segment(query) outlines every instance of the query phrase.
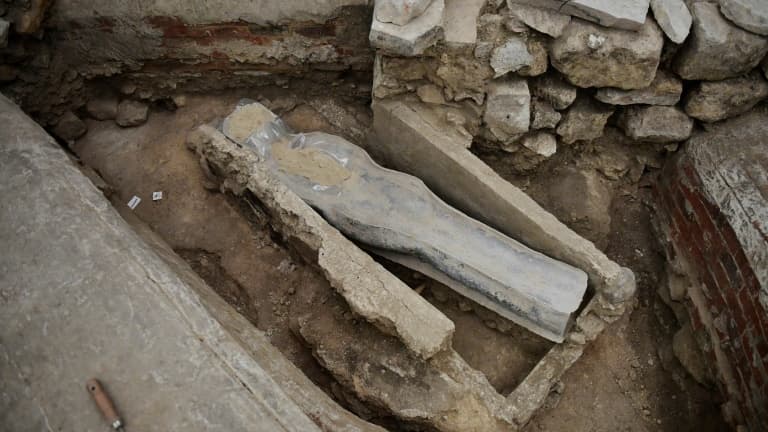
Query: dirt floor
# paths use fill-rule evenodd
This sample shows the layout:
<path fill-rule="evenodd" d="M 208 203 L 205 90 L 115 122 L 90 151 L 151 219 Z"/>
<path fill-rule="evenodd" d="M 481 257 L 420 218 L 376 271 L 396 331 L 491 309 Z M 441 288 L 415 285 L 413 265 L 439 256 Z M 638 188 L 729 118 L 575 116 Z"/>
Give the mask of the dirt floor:
<path fill-rule="evenodd" d="M 133 212 L 163 237 L 215 290 L 269 336 L 271 342 L 322 388 L 352 408 L 358 402 L 347 398 L 294 333 L 291 320 L 308 312 L 335 294 L 322 277 L 289 249 L 281 245 L 257 206 L 222 195 L 204 176 L 194 155 L 185 148 L 184 140 L 189 129 L 227 114 L 240 97 L 262 98 L 296 130 L 319 130 L 339 134 L 358 143 L 370 123 L 370 112 L 359 101 L 327 98 L 305 99 L 281 89 L 262 89 L 257 92 L 188 97 L 186 105 L 175 112 L 155 108 L 145 126 L 121 130 L 112 122 L 88 121 L 89 132 L 71 148 L 110 185 L 106 189 L 114 206 L 124 207 L 134 194 L 143 200 Z M 483 154 L 487 162 L 589 238 L 594 239 L 612 258 L 636 271 L 639 281 L 639 301 L 635 311 L 607 329 L 563 378 L 563 384 L 526 430 L 563 431 L 725 431 L 715 395 L 689 378 L 670 353 L 675 319 L 655 293 L 664 262 L 650 231 L 650 191 L 638 174 L 638 182 L 607 180 L 600 170 L 606 168 L 593 159 L 577 162 L 574 151 L 564 150 L 546 166 L 542 177 L 522 176 L 509 169 L 507 156 Z M 389 264 L 395 272 L 458 324 L 453 346 L 474 367 L 484 372 L 497 390 L 508 393 L 547 350 L 550 344 L 516 327 L 500 328 L 492 317 L 472 310 L 473 306 L 421 276 Z M 558 178 L 584 185 L 580 192 L 604 195 L 601 225 L 589 224 L 592 209 L 556 209 L 557 190 L 570 191 L 568 187 L 551 183 Z M 570 168 L 586 169 L 600 173 L 585 177 Z M 163 200 L 151 201 L 153 191 L 163 191 Z"/>

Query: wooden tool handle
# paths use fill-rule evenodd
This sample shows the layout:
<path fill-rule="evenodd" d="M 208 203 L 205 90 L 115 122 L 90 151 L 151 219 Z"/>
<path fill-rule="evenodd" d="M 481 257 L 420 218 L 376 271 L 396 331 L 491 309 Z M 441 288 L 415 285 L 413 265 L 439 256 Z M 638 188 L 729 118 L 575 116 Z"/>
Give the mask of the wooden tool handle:
<path fill-rule="evenodd" d="M 115 429 L 122 427 L 122 422 L 109 395 L 105 392 L 101 384 L 95 377 L 86 381 L 86 387 L 103 416 L 110 424 Z"/>

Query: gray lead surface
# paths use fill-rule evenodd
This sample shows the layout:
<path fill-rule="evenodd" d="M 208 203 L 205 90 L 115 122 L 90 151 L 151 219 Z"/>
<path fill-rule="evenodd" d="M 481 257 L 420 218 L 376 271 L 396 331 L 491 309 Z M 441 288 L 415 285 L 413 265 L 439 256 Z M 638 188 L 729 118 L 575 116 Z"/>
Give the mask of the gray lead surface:
<path fill-rule="evenodd" d="M 449 206 L 429 190 L 419 178 L 378 166 L 364 150 L 337 136 L 317 132 L 292 135 L 274 114 L 258 103 L 246 103 L 239 106 L 223 123 L 222 130 L 232 140 L 255 151 L 272 174 L 323 215 L 329 222 L 346 235 L 366 245 L 374 252 L 431 276 L 473 300 L 537 334 L 556 342 L 562 342 L 571 315 L 580 304 L 587 288 L 587 274 L 581 270 L 535 251 Z"/>

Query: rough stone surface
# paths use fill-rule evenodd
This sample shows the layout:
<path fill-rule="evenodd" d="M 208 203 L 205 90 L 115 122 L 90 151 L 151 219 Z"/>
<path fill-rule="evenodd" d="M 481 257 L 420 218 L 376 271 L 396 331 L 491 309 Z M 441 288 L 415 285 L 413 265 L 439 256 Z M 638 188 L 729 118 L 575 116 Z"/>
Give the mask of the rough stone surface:
<path fill-rule="evenodd" d="M 296 239 L 318 254 L 318 264 L 331 284 L 347 302 L 352 310 L 384 332 L 397 337 L 413 352 L 419 357 L 428 358 L 449 346 L 454 327 L 451 321 L 398 279 L 382 267 L 329 224 L 307 204 L 276 179 L 267 173 L 262 165 L 257 162 L 257 155 L 252 151 L 239 146 L 212 127 L 205 124 L 193 131 L 188 138 L 188 145 L 193 149 L 227 179 L 234 193 L 239 194 L 247 190 L 254 194 L 267 207 L 274 218 L 274 228 L 288 238 Z"/>
<path fill-rule="evenodd" d="M 548 63 L 548 55 L 545 42 L 535 38 L 531 37 L 526 42 L 527 48 L 533 59 L 530 65 L 520 68 L 517 72 L 518 75 L 525 76 L 538 76 L 543 74 L 547 71 Z"/>
<path fill-rule="evenodd" d="M 719 0 L 720 9 L 724 16 L 742 28 L 761 35 L 768 35 L 768 3 L 763 0 Z"/>
<path fill-rule="evenodd" d="M 553 134 L 546 132 L 535 132 L 525 136 L 521 141 L 521 145 L 536 154 L 545 158 L 547 158 L 555 154 L 557 149 L 556 138 Z"/>
<path fill-rule="evenodd" d="M 556 110 L 562 110 L 570 106 L 575 100 L 577 96 L 577 88 L 564 81 L 558 74 L 548 74 L 534 79 L 531 82 L 532 93 L 536 96 L 551 103 Z"/>
<path fill-rule="evenodd" d="M 561 118 L 561 114 L 555 110 L 549 102 L 535 98 L 532 102 L 532 111 L 531 109 L 532 118 L 531 129 L 555 129 Z"/>
<path fill-rule="evenodd" d="M 742 29 L 729 22 L 720 12 L 716 4 L 703 2 L 696 2 L 691 7 L 693 18 L 693 26 L 688 40 L 676 57 L 673 66 L 676 73 L 686 80 L 720 80 L 737 76 L 746 72 L 757 66 L 768 51 L 768 39 Z"/>
<path fill-rule="evenodd" d="M 692 17 L 684 0 L 651 0 L 650 5 L 657 23 L 672 42 L 679 44 L 683 43 L 689 34 L 692 22 Z"/>
<path fill-rule="evenodd" d="M 510 142 L 529 130 L 530 122 L 530 104 L 531 98 L 526 79 L 517 79 L 489 83 L 486 107 L 483 119 L 490 132 L 498 139 L 503 142 Z"/>
<path fill-rule="evenodd" d="M 109 120 L 117 118 L 118 106 L 118 101 L 117 97 L 102 97 L 90 100 L 86 104 L 86 110 L 90 116 L 97 120 Z"/>
<path fill-rule="evenodd" d="M 66 141 L 72 141 L 84 135 L 87 131 L 87 125 L 72 112 L 68 110 L 59 120 L 53 130 L 53 133 L 58 137 Z"/>
<path fill-rule="evenodd" d="M 614 110 L 612 106 L 597 102 L 587 97 L 582 97 L 577 100 L 566 113 L 557 128 L 557 133 L 562 139 L 564 143 L 569 144 L 579 141 L 587 141 L 595 139 L 601 136 L 608 118 L 613 114 Z"/>
<path fill-rule="evenodd" d="M 516 71 L 526 66 L 530 66 L 534 61 L 534 57 L 529 53 L 527 45 L 524 39 L 520 37 L 514 36 L 508 39 L 501 45 L 493 49 L 491 56 L 490 63 L 495 73 L 495 77 L 499 77 L 508 73 Z"/>
<path fill-rule="evenodd" d="M 375 19 L 383 23 L 391 23 L 402 26 L 406 24 L 422 14 L 428 7 L 432 0 L 376 0 L 374 11 Z"/>
<path fill-rule="evenodd" d="M 417 90 L 417 94 L 421 101 L 426 103 L 433 104 L 443 104 L 446 102 L 443 94 L 441 88 L 433 84 L 426 84 L 421 86 Z"/>
<path fill-rule="evenodd" d="M 649 0 L 569 0 L 561 7 L 560 12 L 565 13 L 598 23 L 603 26 L 631 30 L 638 30 L 644 25 L 649 6 Z"/>
<path fill-rule="evenodd" d="M 481 10 L 486 0 L 445 0 L 444 25 L 444 35 L 446 44 L 452 48 L 461 48 L 474 46 L 477 40 L 477 32 L 478 18 Z"/>
<path fill-rule="evenodd" d="M 698 346 L 691 328 L 690 324 L 686 324 L 674 334 L 672 345 L 674 354 L 689 374 L 698 382 L 705 385 L 709 382 L 706 361 Z"/>
<path fill-rule="evenodd" d="M 648 18 L 643 26 L 637 31 L 631 31 L 605 28 L 598 25 L 575 19 L 568 25 L 562 36 L 553 42 L 550 53 L 552 65 L 566 76 L 570 82 L 580 87 L 615 87 L 623 89 L 635 89 L 647 87 L 653 81 L 659 62 L 664 40 L 662 32 L 653 19 Z"/>
<path fill-rule="evenodd" d="M 116 123 L 123 127 L 131 127 L 140 125 L 146 122 L 149 108 L 147 104 L 139 101 L 128 100 L 124 100 L 117 106 Z"/>
<path fill-rule="evenodd" d="M 368 38 L 372 46 L 389 54 L 405 56 L 415 56 L 420 54 L 443 38 L 444 8 L 444 0 L 433 0 L 425 12 L 405 25 L 401 26 L 389 23 L 383 23 L 374 18 Z"/>
<path fill-rule="evenodd" d="M 704 81 L 698 84 L 688 95 L 685 102 L 685 110 L 688 115 L 699 120 L 707 122 L 714 122 L 741 114 L 749 110 L 762 100 L 768 97 L 768 83 L 758 71 L 754 71 L 745 76 L 718 81 Z"/>
<path fill-rule="evenodd" d="M 450 139 L 438 128 L 426 121 L 421 110 L 398 101 L 374 101 L 374 132 L 371 136 L 372 142 L 368 150 L 394 168 L 419 177 L 434 191 L 472 216 L 542 252 L 585 270 L 596 288 L 610 303 L 620 304 L 633 296 L 635 289 L 634 274 L 609 259 L 591 243 L 578 235 L 541 207 L 522 191 L 504 180 L 460 143 Z M 519 401 L 523 405 L 536 404 L 537 399 L 525 391 L 520 390 L 521 397 L 529 397 L 528 401 Z M 549 388 L 538 389 L 534 392 L 545 398 Z M 541 382 L 530 375 L 531 381 Z"/>
<path fill-rule="evenodd" d="M 662 143 L 667 142 L 683 141 L 690 137 L 693 127 L 693 121 L 683 111 L 676 107 L 658 106 L 632 106 L 626 108 L 622 114 L 620 124 L 626 135 L 635 140 L 641 141 Z"/>
<path fill-rule="evenodd" d="M 682 81 L 673 75 L 660 69 L 659 69 L 652 83 L 646 88 L 634 90 L 624 90 L 613 88 L 604 88 L 598 89 L 595 95 L 596 99 L 605 103 L 616 105 L 630 105 L 637 104 L 660 105 L 670 106 L 678 103 L 680 99 L 682 91 Z"/>
<path fill-rule="evenodd" d="M 526 25 L 535 30 L 555 38 L 560 36 L 571 21 L 571 17 L 551 9 L 516 3 L 515 0 L 507 0 L 510 15 L 521 21 Z"/>
<path fill-rule="evenodd" d="M 0 240 L 14 252 L 0 254 L 0 285 L 2 289 L 0 340 L 0 378 L 4 393 L 0 400 L 0 415 L 0 429 L 11 431 L 52 430 L 70 431 L 103 430 L 108 427 L 82 385 L 87 377 L 98 376 L 116 401 L 129 429 L 164 432 L 182 427 L 191 431 L 209 430 L 212 424 L 228 431 L 317 431 L 321 430 L 289 398 L 234 334 L 210 314 L 201 295 L 134 232 L 90 181 L 80 173 L 61 148 L 43 130 L 4 97 L 0 95 L 0 124 L 14 124 L 13 128 L 0 127 L 0 177 L 0 191 L 5 203 L 0 209 Z M 198 277 L 192 277 L 212 295 L 216 296 Z M 237 314 L 230 306 L 227 314 Z"/>

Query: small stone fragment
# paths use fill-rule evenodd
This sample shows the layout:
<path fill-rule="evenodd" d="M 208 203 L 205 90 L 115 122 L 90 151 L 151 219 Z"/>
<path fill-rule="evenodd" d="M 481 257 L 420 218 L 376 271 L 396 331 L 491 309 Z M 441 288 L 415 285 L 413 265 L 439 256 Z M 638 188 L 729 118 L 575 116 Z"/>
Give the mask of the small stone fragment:
<path fill-rule="evenodd" d="M 620 120 L 620 126 L 628 137 L 640 141 L 660 143 L 683 141 L 690 137 L 693 127 L 693 121 L 683 111 L 676 107 L 658 106 L 630 106 L 625 109 Z"/>
<path fill-rule="evenodd" d="M 0 48 L 5 48 L 8 43 L 8 36 L 10 28 L 10 23 L 4 19 L 0 18 Z"/>
<path fill-rule="evenodd" d="M 425 103 L 432 104 L 445 104 L 445 99 L 441 90 L 439 87 L 433 84 L 427 84 L 420 86 L 417 90 L 417 94 L 421 101 Z"/>
<path fill-rule="evenodd" d="M 539 129 L 555 129 L 561 118 L 561 114 L 555 110 L 549 102 L 535 98 L 532 103 L 532 119 L 531 128 L 536 130 Z"/>
<path fill-rule="evenodd" d="M 745 76 L 718 81 L 703 81 L 689 93 L 686 99 L 684 109 L 689 116 L 705 122 L 715 122 L 747 112 L 762 100 L 768 97 L 768 83 L 758 71 L 754 71 Z"/>
<path fill-rule="evenodd" d="M 610 29 L 576 19 L 567 26 L 562 36 L 553 42 L 550 53 L 552 65 L 557 69 L 572 83 L 580 87 L 615 87 L 623 89 L 635 89 L 647 87 L 653 80 L 659 63 L 664 40 L 662 33 L 655 21 L 649 17 L 641 29 L 636 32 L 616 29 Z"/>
<path fill-rule="evenodd" d="M 593 140 L 601 136 L 608 118 L 615 112 L 613 107 L 593 100 L 587 97 L 582 97 L 577 100 L 566 113 L 558 126 L 556 131 L 559 136 L 561 136 L 564 143 L 569 144 L 579 141 L 586 141 Z"/>
<path fill-rule="evenodd" d="M 140 125 L 146 122 L 148 114 L 148 105 L 142 102 L 130 100 L 123 100 L 118 106 L 116 120 L 117 124 L 122 127 L 131 127 Z"/>
<path fill-rule="evenodd" d="M 720 9 L 724 16 L 737 25 L 746 30 L 762 35 L 768 35 L 768 3 L 764 0 L 719 0 Z"/>
<path fill-rule="evenodd" d="M 768 39 L 742 29 L 734 25 L 725 19 L 720 12 L 717 5 L 712 3 L 698 2 L 691 6 L 693 21 L 691 33 L 686 43 L 675 59 L 673 66 L 676 73 L 686 80 L 720 80 L 737 76 L 747 72 L 757 66 L 768 51 Z"/>
<path fill-rule="evenodd" d="M 569 15 L 562 14 L 554 10 L 545 8 L 522 4 L 518 4 L 513 0 L 508 0 L 507 3 L 511 16 L 516 18 L 535 30 L 556 38 L 560 36 L 572 19 Z"/>
<path fill-rule="evenodd" d="M 680 44 L 685 41 L 689 33 L 692 22 L 692 17 L 688 8 L 683 0 L 651 0 L 650 5 L 656 20 L 659 25 L 670 40 L 675 43 Z"/>
<path fill-rule="evenodd" d="M 174 95 L 173 97 L 172 95 L 172 100 L 176 107 L 179 108 L 186 106 L 187 100 L 186 95 Z"/>
<path fill-rule="evenodd" d="M 408 23 L 425 12 L 432 0 L 375 0 L 375 6 L 374 13 L 377 20 L 383 23 L 391 23 L 402 26 Z"/>
<path fill-rule="evenodd" d="M 65 141 L 73 141 L 85 134 L 87 131 L 87 125 L 71 111 L 67 111 L 59 120 L 52 131 L 56 136 Z"/>
<path fill-rule="evenodd" d="M 495 72 L 495 77 L 499 77 L 507 73 L 516 71 L 526 66 L 530 66 L 534 60 L 533 56 L 529 52 L 525 40 L 520 37 L 514 36 L 508 39 L 505 43 L 497 47 L 492 51 L 490 63 Z"/>
<path fill-rule="evenodd" d="M 404 25 L 400 26 L 395 24 L 382 22 L 377 19 L 373 20 L 369 36 L 370 43 L 375 48 L 391 54 L 409 57 L 419 55 L 443 38 L 443 22 L 444 0 L 433 0 L 424 13 Z"/>
<path fill-rule="evenodd" d="M 680 99 L 682 91 L 682 81 L 673 75 L 662 70 L 658 70 L 656 76 L 651 84 L 647 88 L 632 90 L 624 90 L 613 88 L 602 88 L 597 90 L 595 98 L 602 102 L 614 105 L 630 105 L 637 104 L 660 105 L 670 106 L 676 104 Z"/>
<path fill-rule="evenodd" d="M 485 123 L 492 135 L 503 142 L 510 142 L 529 130 L 530 122 L 530 94 L 526 79 L 515 78 L 510 80 L 489 83 L 486 110 L 483 117 Z"/>
<path fill-rule="evenodd" d="M 523 146 L 534 153 L 545 158 L 548 158 L 556 153 L 557 146 L 555 137 L 553 134 L 545 132 L 535 132 L 525 136 L 521 141 L 522 146 Z"/>
<path fill-rule="evenodd" d="M 546 48 L 543 42 L 534 38 L 529 38 L 526 43 L 528 51 L 533 59 L 530 65 L 521 68 L 516 72 L 522 76 L 536 76 L 544 74 L 546 72 L 548 65 L 548 56 Z"/>
<path fill-rule="evenodd" d="M 86 110 L 90 116 L 97 120 L 108 120 L 115 119 L 117 115 L 118 105 L 118 99 L 113 96 L 106 96 L 88 101 L 86 105 Z"/>
<path fill-rule="evenodd" d="M 532 93 L 536 96 L 551 103 L 556 110 L 563 110 L 573 103 L 577 96 L 577 88 L 564 81 L 558 74 L 548 74 L 532 80 Z"/>

